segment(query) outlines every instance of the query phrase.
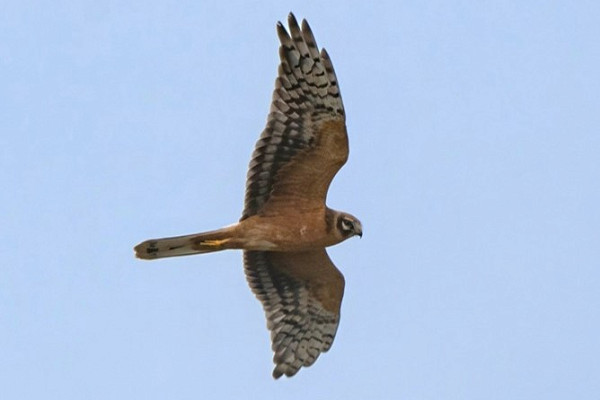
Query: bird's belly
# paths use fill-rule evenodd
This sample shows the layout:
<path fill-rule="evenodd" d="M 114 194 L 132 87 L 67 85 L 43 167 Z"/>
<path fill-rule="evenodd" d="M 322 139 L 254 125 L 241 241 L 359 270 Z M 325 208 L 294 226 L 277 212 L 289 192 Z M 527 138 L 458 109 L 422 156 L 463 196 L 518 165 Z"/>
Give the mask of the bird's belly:
<path fill-rule="evenodd" d="M 284 229 L 279 228 L 277 229 L 268 229 L 251 232 L 246 236 L 243 248 L 250 250 L 275 251 L 301 251 L 324 247 L 332 245 L 328 239 L 305 227 L 288 227 Z"/>
<path fill-rule="evenodd" d="M 250 237 L 245 240 L 242 248 L 249 250 L 273 251 L 277 251 L 280 246 L 273 241 L 262 238 L 254 237 Z"/>

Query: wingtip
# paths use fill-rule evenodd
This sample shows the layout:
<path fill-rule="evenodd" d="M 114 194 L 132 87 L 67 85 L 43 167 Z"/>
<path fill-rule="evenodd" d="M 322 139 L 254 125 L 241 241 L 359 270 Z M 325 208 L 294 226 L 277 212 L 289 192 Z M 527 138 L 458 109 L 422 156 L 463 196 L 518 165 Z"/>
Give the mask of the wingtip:
<path fill-rule="evenodd" d="M 303 19 L 301 23 L 302 31 L 307 32 L 311 32 L 312 35 L 312 29 L 311 29 L 309 24 L 307 20 L 305 19 Z"/>
<path fill-rule="evenodd" d="M 300 27 L 297 20 L 295 16 L 291 11 L 290 14 L 288 16 L 288 26 L 289 26 L 291 31 L 295 30 L 296 28 L 299 32 L 300 28 Z"/>
<path fill-rule="evenodd" d="M 288 14 L 287 19 L 289 25 L 290 21 L 294 21 L 296 20 L 295 16 L 291 10 Z M 277 26 L 278 30 L 280 28 L 286 29 L 285 28 L 284 24 L 280 21 L 277 21 Z"/>
<path fill-rule="evenodd" d="M 287 30 L 281 21 L 278 21 L 277 25 L 276 26 L 277 34 L 282 44 L 287 42 L 290 38 Z"/>
<path fill-rule="evenodd" d="M 288 378 L 295 376 L 299 369 L 293 369 L 282 364 L 277 364 L 275 368 L 273 370 L 272 375 L 275 380 L 277 380 L 283 376 L 285 375 Z"/>

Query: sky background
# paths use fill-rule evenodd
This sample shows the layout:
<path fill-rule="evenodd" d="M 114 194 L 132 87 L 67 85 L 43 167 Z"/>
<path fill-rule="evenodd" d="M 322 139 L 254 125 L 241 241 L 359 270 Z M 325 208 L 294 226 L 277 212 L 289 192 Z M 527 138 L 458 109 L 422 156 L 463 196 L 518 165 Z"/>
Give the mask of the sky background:
<path fill-rule="evenodd" d="M 0 398 L 5 399 L 548 399 L 597 399 L 600 392 L 600 4 L 593 1 L 454 1 L 320 2 L 292 1 L 70 2 L 9 1 L 0 4 Z M 361 218 L 365 235 L 330 249 L 330 255 L 347 279 L 341 322 L 333 348 L 293 378 L 273 381 L 270 343 L 262 308 L 246 285 L 239 251 L 145 262 L 134 259 L 132 247 L 142 240 L 214 229 L 237 221 L 241 214 L 247 165 L 255 142 L 265 123 L 278 63 L 277 20 L 285 21 L 289 11 L 309 20 L 319 45 L 327 48 L 336 69 L 348 118 L 351 158 L 332 183 L 328 204 Z"/>

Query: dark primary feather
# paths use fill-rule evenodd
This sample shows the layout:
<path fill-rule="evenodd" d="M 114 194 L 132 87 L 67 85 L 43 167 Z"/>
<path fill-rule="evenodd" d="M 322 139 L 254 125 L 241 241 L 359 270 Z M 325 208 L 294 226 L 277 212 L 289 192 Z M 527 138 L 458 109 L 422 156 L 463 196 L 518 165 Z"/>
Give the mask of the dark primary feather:
<path fill-rule="evenodd" d="M 344 110 L 335 73 L 330 60 L 325 50 L 319 51 L 312 32 L 307 22 L 302 20 L 302 30 L 291 13 L 288 19 L 291 37 L 281 23 L 276 26 L 281 43 L 279 52 L 281 60 L 272 99 L 271 107 L 266 126 L 255 147 L 250 164 L 247 179 L 245 206 L 241 220 L 259 212 L 270 196 L 279 171 L 302 151 L 311 149 L 316 144 L 315 137 L 319 132 L 316 128 L 317 123 L 326 119 L 338 119 L 344 122 Z"/>

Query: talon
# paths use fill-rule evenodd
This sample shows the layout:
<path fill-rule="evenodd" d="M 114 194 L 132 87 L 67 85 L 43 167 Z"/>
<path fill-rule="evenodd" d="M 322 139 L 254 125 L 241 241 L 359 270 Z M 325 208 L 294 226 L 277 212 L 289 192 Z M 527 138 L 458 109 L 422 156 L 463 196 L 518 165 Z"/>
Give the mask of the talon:
<path fill-rule="evenodd" d="M 223 239 L 221 240 L 205 240 L 200 243 L 202 246 L 213 247 L 218 247 L 224 244 L 230 240 L 231 239 Z"/>

